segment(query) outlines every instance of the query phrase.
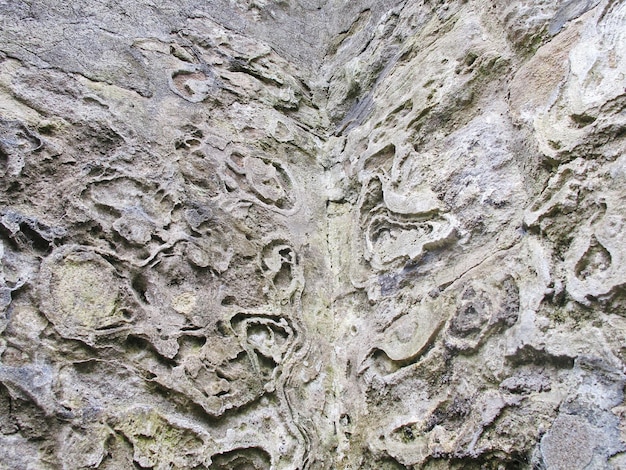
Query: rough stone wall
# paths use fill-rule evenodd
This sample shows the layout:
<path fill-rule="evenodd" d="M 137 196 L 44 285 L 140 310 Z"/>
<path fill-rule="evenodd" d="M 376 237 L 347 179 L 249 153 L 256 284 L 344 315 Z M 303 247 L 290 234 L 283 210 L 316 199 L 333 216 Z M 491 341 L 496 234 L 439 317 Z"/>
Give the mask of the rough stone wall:
<path fill-rule="evenodd" d="M 483 469 L 626 469 L 626 407 L 624 399 L 626 348 L 626 37 L 626 3 L 622 0 L 519 1 L 281 0 L 85 1 L 5 0 L 0 9 L 0 469 Z"/>

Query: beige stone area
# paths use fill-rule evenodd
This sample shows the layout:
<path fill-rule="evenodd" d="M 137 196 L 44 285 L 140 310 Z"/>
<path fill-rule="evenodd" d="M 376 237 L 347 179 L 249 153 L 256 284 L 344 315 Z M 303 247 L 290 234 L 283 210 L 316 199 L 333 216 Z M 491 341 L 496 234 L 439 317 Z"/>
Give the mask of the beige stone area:
<path fill-rule="evenodd" d="M 581 470 L 626 469 L 626 3 L 622 0 L 493 1 L 433 0 L 266 0 L 98 1 L 0 1 L 0 469 L 233 469 L 494 469 Z"/>

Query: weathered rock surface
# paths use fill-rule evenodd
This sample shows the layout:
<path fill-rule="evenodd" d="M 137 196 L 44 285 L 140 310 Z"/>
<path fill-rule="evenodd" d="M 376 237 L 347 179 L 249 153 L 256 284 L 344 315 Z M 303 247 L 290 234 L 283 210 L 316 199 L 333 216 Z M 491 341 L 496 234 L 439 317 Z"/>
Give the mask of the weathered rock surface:
<path fill-rule="evenodd" d="M 104 2 L 0 1 L 0 469 L 201 469 L 437 469 L 460 468 L 626 469 L 626 336 L 626 3 L 619 0 L 526 1 L 246 0 Z"/>

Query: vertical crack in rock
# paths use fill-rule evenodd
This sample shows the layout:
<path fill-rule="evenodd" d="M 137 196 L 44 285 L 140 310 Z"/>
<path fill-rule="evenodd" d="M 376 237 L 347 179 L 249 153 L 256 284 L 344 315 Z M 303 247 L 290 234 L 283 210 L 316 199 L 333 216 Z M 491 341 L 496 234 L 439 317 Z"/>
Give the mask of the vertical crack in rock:
<path fill-rule="evenodd" d="M 33 0 L 29 2 L 0 2 L 0 468 L 29 469 L 567 469 L 626 468 L 625 339 L 626 330 L 625 213 L 626 182 L 626 5 L 620 0 L 553 1 L 245 0 L 98 2 Z"/>

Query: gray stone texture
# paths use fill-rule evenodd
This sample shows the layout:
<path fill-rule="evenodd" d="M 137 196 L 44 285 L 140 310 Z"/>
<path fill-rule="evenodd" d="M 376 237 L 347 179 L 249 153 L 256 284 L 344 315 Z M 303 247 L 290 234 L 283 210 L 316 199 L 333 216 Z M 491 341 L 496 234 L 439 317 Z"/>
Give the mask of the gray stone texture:
<path fill-rule="evenodd" d="M 546 469 L 626 469 L 626 258 L 626 103 L 626 2 L 619 0 L 522 1 L 284 0 L 80 1 L 0 0 L 0 469 Z"/>

